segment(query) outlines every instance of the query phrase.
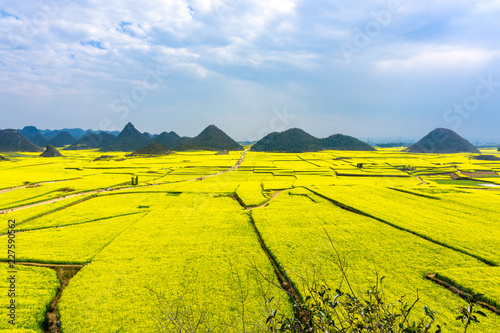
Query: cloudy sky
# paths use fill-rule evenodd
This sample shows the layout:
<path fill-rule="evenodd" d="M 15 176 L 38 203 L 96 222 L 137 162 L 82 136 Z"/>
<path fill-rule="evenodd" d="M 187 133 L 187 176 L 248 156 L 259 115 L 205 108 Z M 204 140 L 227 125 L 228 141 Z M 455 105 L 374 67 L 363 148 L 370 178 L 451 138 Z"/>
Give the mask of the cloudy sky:
<path fill-rule="evenodd" d="M 500 1 L 454 0 L 431 1 L 263 0 L 85 0 L 28 0 L 18 1 L 0 0 L 0 128 L 21 128 L 27 124 L 50 129 L 77 127 L 118 131 L 130 120 L 139 130 L 154 133 L 173 130 L 182 135 L 194 136 L 212 122 L 237 140 L 255 140 L 270 132 L 297 126 L 319 137 L 341 132 L 361 138 L 383 136 L 421 137 L 436 127 L 452 128 L 465 137 L 500 142 Z"/>

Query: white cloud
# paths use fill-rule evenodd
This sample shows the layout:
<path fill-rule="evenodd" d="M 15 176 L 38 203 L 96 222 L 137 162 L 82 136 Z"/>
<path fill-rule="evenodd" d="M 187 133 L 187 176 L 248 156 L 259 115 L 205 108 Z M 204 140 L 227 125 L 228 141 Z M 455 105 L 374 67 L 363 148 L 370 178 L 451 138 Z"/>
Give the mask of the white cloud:
<path fill-rule="evenodd" d="M 499 57 L 498 36 L 500 29 L 496 21 L 500 7 L 500 0 L 485 1 L 459 0 L 413 2 L 402 0 L 400 8 L 387 26 L 353 57 L 351 64 L 346 64 L 339 49 L 340 42 L 352 42 L 355 29 L 362 29 L 373 19 L 372 12 L 387 9 L 389 0 L 367 0 L 361 4 L 351 1 L 307 0 L 150 0 L 143 2 L 132 0 L 112 0 L 105 2 L 94 0 L 9 1 L 0 0 L 2 11 L 0 15 L 0 92 L 7 105 L 17 105 L 20 100 L 52 100 L 51 107 L 66 109 L 69 100 L 93 110 L 92 102 L 100 105 L 100 113 L 113 100 L 134 88 L 152 68 L 159 65 L 171 75 L 163 81 L 157 93 L 150 93 L 152 102 L 145 101 L 138 109 L 163 110 L 165 105 L 174 112 L 188 106 L 207 109 L 207 117 L 221 109 L 243 108 L 247 113 L 253 108 L 273 108 L 269 104 L 298 105 L 298 96 L 304 99 L 311 98 L 329 112 L 349 112 L 355 110 L 384 108 L 373 91 L 389 91 L 383 98 L 387 100 L 397 84 L 388 80 L 393 77 L 408 82 L 432 80 L 439 73 L 452 73 L 455 81 L 477 76 L 497 68 Z M 411 87 L 417 96 L 427 88 L 422 82 Z M 43 5 L 58 2 L 65 4 L 48 9 Z M 163 97 L 159 90 L 170 92 L 169 99 Z M 333 103 L 339 107 L 327 107 Z"/>
<path fill-rule="evenodd" d="M 499 56 L 500 52 L 481 49 L 467 49 L 454 46 L 432 45 L 423 45 L 417 46 L 402 45 L 396 48 L 401 51 L 393 58 L 375 61 L 375 65 L 379 70 L 400 72 L 401 71 L 416 71 L 418 72 L 434 70 L 444 70 L 448 69 L 455 70 L 464 70 L 479 69 Z"/>

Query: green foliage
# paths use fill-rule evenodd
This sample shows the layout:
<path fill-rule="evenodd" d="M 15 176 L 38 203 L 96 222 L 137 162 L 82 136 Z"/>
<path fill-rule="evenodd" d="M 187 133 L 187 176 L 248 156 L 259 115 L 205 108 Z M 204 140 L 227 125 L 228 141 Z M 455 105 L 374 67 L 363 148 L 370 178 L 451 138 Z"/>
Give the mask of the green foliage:
<path fill-rule="evenodd" d="M 322 144 L 320 140 L 300 129 L 296 128 L 292 128 L 283 132 L 274 132 L 267 135 L 251 147 L 251 151 L 274 152 L 279 152 L 296 153 L 317 151 L 322 150 Z"/>
<path fill-rule="evenodd" d="M 4 130 L 0 130 L 0 151 L 9 152 L 38 152 L 44 150 L 37 146 L 36 146 L 22 135 L 16 130 L 12 129 L 6 129 Z"/>
<path fill-rule="evenodd" d="M 64 147 L 65 145 L 69 145 L 73 144 L 77 141 L 70 133 L 66 131 L 61 131 L 63 132 L 58 133 L 55 137 L 49 140 L 48 144 L 53 146 L 56 147 Z"/>
<path fill-rule="evenodd" d="M 364 142 L 351 136 L 339 134 L 335 134 L 321 140 L 323 147 L 323 149 L 328 150 L 339 150 L 360 151 L 375 151 L 376 149 Z"/>
<path fill-rule="evenodd" d="M 171 152 L 169 148 L 162 144 L 158 142 L 151 142 L 145 146 L 135 151 L 132 155 L 163 155 L 167 154 Z"/>
<path fill-rule="evenodd" d="M 129 122 L 116 138 L 115 140 L 108 145 L 101 148 L 100 151 L 134 151 L 148 144 L 151 140 L 136 129 L 133 124 Z"/>
<path fill-rule="evenodd" d="M 387 304 L 382 288 L 382 277 L 379 284 L 371 287 L 362 295 L 357 295 L 353 292 L 344 292 L 339 289 L 333 290 L 323 285 L 314 286 L 310 289 L 311 295 L 306 297 L 305 302 L 294 302 L 296 316 L 289 317 L 282 315 L 277 317 L 277 311 L 273 310 L 267 320 L 268 325 L 271 332 L 332 332 L 345 333 L 368 332 L 383 332 L 420 333 L 429 332 L 434 325 L 437 333 L 441 332 L 441 325 L 435 325 L 435 314 L 429 307 L 424 306 L 422 315 L 419 319 L 410 321 L 410 316 L 419 300 L 418 297 L 411 305 L 402 297 L 394 304 Z"/>
<path fill-rule="evenodd" d="M 131 179 L 131 185 L 135 185 L 134 186 L 138 185 L 138 176 L 132 176 Z"/>
<path fill-rule="evenodd" d="M 89 132 L 77 141 L 64 150 L 78 150 L 89 149 L 100 148 L 108 145 L 117 137 L 112 134 L 103 131 L 98 134 L 91 132 Z"/>
<path fill-rule="evenodd" d="M 199 135 L 194 138 L 179 144 L 173 149 L 181 151 L 194 150 L 210 150 L 214 151 L 227 150 L 232 151 L 239 150 L 243 150 L 243 147 L 231 138 L 225 133 L 214 125 L 210 125 L 202 131 Z"/>
<path fill-rule="evenodd" d="M 311 282 L 302 277 L 308 294 L 303 301 L 298 297 L 293 298 L 294 316 L 282 315 L 277 319 L 277 310 L 272 311 L 267 319 L 267 323 L 271 332 L 288 332 L 292 333 L 313 332 L 334 332 L 343 333 L 378 332 L 424 333 L 429 331 L 432 327 L 435 319 L 434 312 L 424 305 L 424 315 L 416 320 L 410 316 L 415 306 L 419 302 L 418 291 L 416 300 L 410 304 L 401 296 L 395 305 L 388 303 L 383 286 L 384 275 L 381 279 L 375 270 L 375 284 L 369 287 L 363 294 L 356 292 L 347 274 L 348 265 L 336 249 L 330 236 L 325 228 L 326 235 L 333 251 L 331 260 L 340 272 L 341 276 L 339 287 L 332 290 L 327 283 L 319 283 L 315 279 Z M 437 325 L 436 333 L 441 333 L 441 327 Z"/>
<path fill-rule="evenodd" d="M 468 327 L 473 323 L 479 323 L 477 316 L 478 315 L 485 317 L 487 316 L 484 312 L 473 309 L 476 302 L 477 303 L 479 298 L 484 295 L 475 293 L 471 295 L 467 294 L 463 294 L 468 304 L 467 306 L 459 306 L 459 316 L 455 319 L 460 321 L 465 324 L 465 328 L 464 333 L 467 332 Z"/>
<path fill-rule="evenodd" d="M 282 132 L 274 132 L 267 135 L 251 147 L 251 151 L 272 152 L 301 153 L 304 152 L 314 152 L 324 150 L 338 150 L 361 151 L 374 151 L 375 149 L 369 145 L 353 137 L 340 134 L 335 134 L 323 139 L 319 139 L 298 128 L 293 128 Z"/>
<path fill-rule="evenodd" d="M 178 141 L 182 138 L 179 135 L 172 131 L 170 132 L 163 132 L 156 137 L 154 139 L 155 142 L 158 142 L 169 148 L 172 148 L 180 142 Z"/>
<path fill-rule="evenodd" d="M 420 140 L 405 150 L 414 153 L 438 153 L 442 154 L 463 152 L 476 153 L 480 153 L 478 149 L 476 148 L 466 140 L 452 130 L 441 128 L 437 128 L 425 136 Z"/>
<path fill-rule="evenodd" d="M 419 301 L 418 293 L 415 301 L 408 303 L 403 296 L 399 298 L 396 304 L 389 304 L 384 293 L 383 281 L 385 276 L 380 278 L 376 270 L 376 283 L 368 288 L 363 295 L 355 291 L 347 274 L 347 263 L 341 257 L 327 232 L 327 237 L 334 251 L 333 260 L 342 274 L 342 279 L 339 287 L 333 290 L 328 285 L 318 284 L 315 280 L 311 285 L 303 279 L 308 289 L 308 295 L 303 302 L 299 297 L 293 298 L 294 316 L 283 314 L 277 317 L 278 309 L 272 310 L 266 321 L 270 332 L 287 332 L 294 333 L 313 332 L 346 333 L 376 332 L 385 333 L 425 333 L 429 332 L 442 333 L 442 325 L 435 324 L 435 312 L 425 305 L 422 314 L 416 320 L 413 314 L 415 306 Z M 480 300 L 481 294 L 463 294 L 469 305 L 459 307 L 459 315 L 455 320 L 461 320 L 465 327 L 464 333 L 472 323 L 479 323 L 477 315 L 486 317 L 486 313 L 474 309 L 474 305 Z"/>

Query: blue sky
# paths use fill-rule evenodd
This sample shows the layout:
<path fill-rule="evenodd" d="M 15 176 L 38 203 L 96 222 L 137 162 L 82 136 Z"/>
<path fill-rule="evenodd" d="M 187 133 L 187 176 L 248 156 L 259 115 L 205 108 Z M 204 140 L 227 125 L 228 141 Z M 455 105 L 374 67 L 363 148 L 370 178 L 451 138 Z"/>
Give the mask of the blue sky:
<path fill-rule="evenodd" d="M 48 128 L 78 127 L 119 131 L 130 120 L 139 130 L 154 133 L 173 130 L 182 135 L 194 136 L 212 122 L 237 140 L 255 140 L 270 132 L 297 126 L 318 137 L 341 133 L 363 138 L 382 136 L 422 137 L 437 126 L 451 128 L 465 137 L 500 142 L 500 5 L 500 1 L 385 1 L 227 0 L 71 1 L 67 0 L 23 1 L 0 0 L 0 107 L 3 128 L 21 128 L 26 125 Z"/>

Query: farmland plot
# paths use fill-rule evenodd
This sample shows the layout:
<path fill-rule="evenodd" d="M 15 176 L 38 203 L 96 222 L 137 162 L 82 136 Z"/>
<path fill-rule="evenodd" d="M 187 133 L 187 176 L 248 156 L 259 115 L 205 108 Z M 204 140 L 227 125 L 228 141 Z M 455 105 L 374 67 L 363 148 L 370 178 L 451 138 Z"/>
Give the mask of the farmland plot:
<path fill-rule="evenodd" d="M 0 280 L 0 289 L 4 303 L 0 310 L 0 332 L 44 333 L 43 324 L 47 307 L 55 296 L 59 287 L 59 283 L 55 271 L 47 268 L 15 265 L 15 285 L 16 317 L 15 326 L 8 323 L 8 314 L 11 312 L 7 309 L 10 281 L 6 278 L 13 274 L 7 264 L 1 262 L 0 267 L 0 273 L 2 277 Z M 0 237 L 0 244 L 4 245 L 6 237 Z"/>
<path fill-rule="evenodd" d="M 453 200 L 438 200 L 411 194 L 380 186 L 317 186 L 310 189 L 328 198 L 340 203 L 354 208 L 362 212 L 383 220 L 395 226 L 476 257 L 485 262 L 500 265 L 500 255 L 497 249 L 500 248 L 500 225 L 497 220 L 500 215 L 500 206 L 485 202 L 481 209 L 473 206 L 459 203 Z M 457 192 L 454 197 L 461 197 Z M 493 193 L 487 193 L 491 197 Z M 461 200 L 466 201 L 464 196 Z"/>
<path fill-rule="evenodd" d="M 121 329 L 130 332 L 155 332 L 155 320 L 159 320 L 168 325 L 155 305 L 156 293 L 165 298 L 164 306 L 181 306 L 186 303 L 193 312 L 191 320 L 196 321 L 202 312 L 208 322 L 201 323 L 205 330 L 207 324 L 241 330 L 245 326 L 248 331 L 257 331 L 269 314 L 265 307 L 265 297 L 275 297 L 273 302 L 277 302 L 289 313 L 288 303 L 282 292 L 268 284 L 262 284 L 252 266 L 256 265 L 265 276 L 275 281 L 273 269 L 262 250 L 252 229 L 247 215 L 235 200 L 225 197 L 215 198 L 208 194 L 183 194 L 169 199 L 174 201 L 169 208 L 155 210 L 121 234 L 72 280 L 61 300 L 60 309 L 64 332 L 80 332 L 85 329 L 102 332 L 115 332 Z M 174 331 L 172 326 L 167 326 L 167 330 Z"/>
<path fill-rule="evenodd" d="M 362 292 L 375 283 L 375 269 L 380 276 L 385 276 L 385 290 L 387 298 L 394 302 L 403 294 L 408 302 L 414 300 L 418 289 L 420 300 L 418 308 L 422 309 L 425 304 L 436 311 L 438 321 L 447 323 L 447 330 L 456 331 L 460 327 L 455 321 L 457 304 L 461 304 L 460 298 L 443 288 L 425 279 L 424 275 L 430 272 L 449 269 L 476 268 L 488 268 L 488 266 L 471 257 L 445 247 L 433 243 L 407 232 L 402 231 L 380 222 L 342 209 L 311 193 L 309 197 L 302 195 L 289 195 L 284 192 L 264 209 L 256 210 L 252 212 L 257 227 L 270 251 L 281 265 L 304 297 L 309 293 L 303 279 L 311 283 L 314 279 L 320 283 L 325 283 L 332 288 L 337 288 L 341 280 L 339 269 L 334 265 L 335 258 L 332 254 L 332 248 L 326 236 L 325 231 L 330 235 L 336 248 L 345 256 L 348 267 L 347 273 L 356 290 Z M 481 332 L 496 332 L 496 328 L 500 323 L 500 317 L 492 315 L 484 320 Z M 417 310 L 415 314 L 420 315 L 422 310 Z"/>

